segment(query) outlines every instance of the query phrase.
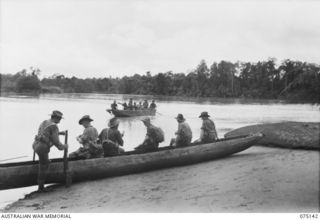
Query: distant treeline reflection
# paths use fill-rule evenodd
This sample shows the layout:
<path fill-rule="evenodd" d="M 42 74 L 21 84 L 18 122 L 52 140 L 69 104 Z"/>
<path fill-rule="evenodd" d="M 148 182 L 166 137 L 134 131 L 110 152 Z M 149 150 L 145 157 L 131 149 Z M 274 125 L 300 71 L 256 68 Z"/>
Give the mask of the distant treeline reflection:
<path fill-rule="evenodd" d="M 238 62 L 234 63 L 226 61 L 215 62 L 209 67 L 203 59 L 193 71 L 186 73 L 172 73 L 171 71 L 152 75 L 148 72 L 142 75 L 137 74 L 120 78 L 104 77 L 106 78 L 90 78 L 82 79 L 75 77 L 68 78 L 61 74 L 55 74 L 50 77 L 39 80 L 40 69 L 31 68 L 29 72 L 25 69 L 15 74 L 0 74 L 0 78 L 1 92 L 15 92 L 58 93 L 64 92 L 69 93 L 97 93 L 130 94 L 180 96 L 201 97 L 234 97 L 279 99 L 300 100 L 319 102 L 320 86 L 320 67 L 318 64 L 294 61 L 288 59 L 283 61 L 277 66 L 275 59 L 270 59 L 266 61 L 260 61 L 255 63 L 249 62 Z"/>

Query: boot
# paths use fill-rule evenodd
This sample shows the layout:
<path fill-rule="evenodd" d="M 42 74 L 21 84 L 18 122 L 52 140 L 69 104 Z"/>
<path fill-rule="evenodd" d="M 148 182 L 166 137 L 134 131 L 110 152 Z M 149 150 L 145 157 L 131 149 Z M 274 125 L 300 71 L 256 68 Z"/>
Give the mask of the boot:
<path fill-rule="evenodd" d="M 38 185 L 38 192 L 48 192 L 49 191 L 46 187 L 45 189 L 44 182 L 45 181 L 37 181 L 39 182 Z"/>

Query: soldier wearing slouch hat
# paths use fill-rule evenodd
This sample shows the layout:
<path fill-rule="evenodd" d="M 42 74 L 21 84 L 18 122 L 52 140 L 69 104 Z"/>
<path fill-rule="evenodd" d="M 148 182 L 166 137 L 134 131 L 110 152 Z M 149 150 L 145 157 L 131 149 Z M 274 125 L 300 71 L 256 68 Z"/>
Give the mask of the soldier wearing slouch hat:
<path fill-rule="evenodd" d="M 55 145 L 59 150 L 63 150 L 68 148 L 68 144 L 62 144 L 59 139 L 59 130 L 57 124 L 59 124 L 62 118 L 63 114 L 59 111 L 56 110 L 51 113 L 51 118 L 42 122 L 39 127 L 38 132 L 33 143 L 33 148 L 36 154 L 38 155 L 39 159 L 38 183 L 39 188 L 37 189 L 40 191 L 47 191 L 44 187 L 46 175 L 50 163 L 49 156 L 50 148 Z"/>

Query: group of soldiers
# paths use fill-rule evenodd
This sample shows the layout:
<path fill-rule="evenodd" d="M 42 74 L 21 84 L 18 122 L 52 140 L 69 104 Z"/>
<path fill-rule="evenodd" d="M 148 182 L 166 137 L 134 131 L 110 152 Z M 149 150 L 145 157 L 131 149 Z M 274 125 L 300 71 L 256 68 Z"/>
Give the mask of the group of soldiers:
<path fill-rule="evenodd" d="M 87 159 L 92 158 L 96 158 L 112 156 L 124 153 L 124 149 L 120 147 L 124 144 L 123 138 L 124 134 L 125 133 L 118 130 L 120 120 L 115 118 L 109 119 L 108 127 L 102 130 L 99 134 L 96 128 L 93 127 L 91 123 L 93 120 L 89 115 L 85 115 L 79 120 L 79 124 L 84 127 L 83 133 L 77 137 L 78 142 L 82 145 L 78 150 L 69 154 L 69 158 Z M 47 190 L 44 186 L 46 173 L 49 167 L 49 152 L 51 147 L 55 146 L 60 150 L 64 150 L 68 148 L 68 144 L 62 144 L 59 139 L 59 135 L 63 135 L 65 133 L 59 131 L 57 126 L 63 117 L 63 114 L 59 111 L 53 111 L 51 115 L 50 119 L 43 121 L 40 125 L 32 147 L 39 158 L 38 186 L 39 186 L 38 190 L 42 192 Z M 164 133 L 161 128 L 153 125 L 149 117 L 147 117 L 141 120 L 145 126 L 147 131 L 144 141 L 134 150 L 138 153 L 143 153 L 155 151 L 159 148 L 159 143 L 164 142 Z M 171 138 L 170 147 L 184 147 L 190 145 L 192 140 L 192 133 L 191 128 L 182 114 L 178 114 L 176 118 L 178 125 L 178 129 L 175 138 Z M 218 138 L 214 122 L 208 118 L 211 116 L 206 112 L 202 112 L 199 118 L 203 120 L 201 129 L 200 138 L 193 143 L 210 143 L 216 141 Z"/>
<path fill-rule="evenodd" d="M 138 105 L 137 103 L 136 101 L 135 103 L 131 97 L 128 102 L 120 103 L 117 104 L 116 99 L 111 105 L 111 110 L 118 110 L 118 104 L 121 104 L 123 106 L 123 110 L 133 110 L 148 109 L 156 109 L 157 106 L 156 105 L 154 100 L 151 101 L 150 106 L 148 100 L 140 101 L 139 101 Z"/>
<path fill-rule="evenodd" d="M 182 147 L 190 145 L 192 140 L 192 132 L 190 127 L 186 120 L 182 114 L 178 114 L 177 118 L 176 119 L 178 123 L 178 128 L 177 132 L 175 132 L 176 137 L 172 139 L 171 138 L 170 146 L 177 147 Z M 200 134 L 200 138 L 194 141 L 193 143 L 196 144 L 201 144 L 210 143 L 216 141 L 218 138 L 217 133 L 214 122 L 210 119 L 209 120 L 210 115 L 206 112 L 202 112 L 199 117 L 200 118 L 202 119 L 202 124 Z"/>

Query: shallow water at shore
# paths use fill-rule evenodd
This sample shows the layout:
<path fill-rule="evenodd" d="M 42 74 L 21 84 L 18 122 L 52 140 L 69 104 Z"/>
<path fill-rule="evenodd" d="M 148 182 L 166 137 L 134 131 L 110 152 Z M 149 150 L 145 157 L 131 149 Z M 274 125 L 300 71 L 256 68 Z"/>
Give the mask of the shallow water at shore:
<path fill-rule="evenodd" d="M 43 120 L 48 118 L 52 110 L 58 109 L 64 113 L 64 119 L 59 126 L 60 130 L 69 130 L 69 153 L 75 150 L 80 146 L 74 138 L 78 135 L 82 133 L 83 128 L 78 124 L 78 120 L 85 114 L 89 114 L 94 120 L 92 124 L 100 131 L 107 126 L 107 122 L 112 116 L 105 111 L 114 99 L 120 102 L 127 99 L 131 96 L 121 95 L 87 94 L 60 94 L 56 95 L 43 95 L 39 97 L 20 96 L 10 97 L 0 97 L 0 144 L 2 151 L 0 156 L 0 160 L 22 156 L 27 156 L 10 162 L 32 159 L 32 150 L 31 145 L 39 125 Z M 219 99 L 183 100 L 185 101 L 162 98 L 157 101 L 158 109 L 158 113 L 152 119 L 154 124 L 163 128 L 166 139 L 162 146 L 167 145 L 177 129 L 177 123 L 175 118 L 178 113 L 183 113 L 192 129 L 194 139 L 198 138 L 200 131 L 201 121 L 198 117 L 202 111 L 208 111 L 215 123 L 220 137 L 225 133 L 233 129 L 252 124 L 271 122 L 292 121 L 320 122 L 319 105 L 303 104 L 288 104 L 276 101 L 254 101 L 243 102 Z M 125 150 L 131 150 L 143 141 L 145 133 L 145 129 L 140 120 L 141 116 L 136 118 L 126 118 L 120 119 L 119 131 L 124 131 Z M 11 190 L 12 194 L 7 191 L 0 192 L 0 207 L 19 198 L 23 194 L 31 191 L 30 187 L 25 189 Z M 55 148 L 51 149 L 50 158 L 62 157 L 63 153 Z M 132 96 L 137 101 L 142 100 L 146 98 L 150 100 L 152 96 Z"/>

